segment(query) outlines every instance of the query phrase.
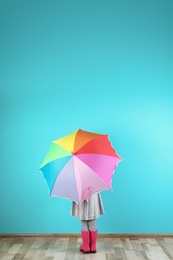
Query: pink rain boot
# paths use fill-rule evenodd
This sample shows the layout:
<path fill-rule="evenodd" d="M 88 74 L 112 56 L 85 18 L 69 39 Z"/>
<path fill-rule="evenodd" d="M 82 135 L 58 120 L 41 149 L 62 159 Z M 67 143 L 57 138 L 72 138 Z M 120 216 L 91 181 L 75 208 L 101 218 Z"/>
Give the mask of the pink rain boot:
<path fill-rule="evenodd" d="M 95 231 L 90 231 L 90 252 L 92 253 L 96 253 L 96 247 L 97 233 L 99 232 Z"/>
<path fill-rule="evenodd" d="M 80 251 L 82 251 L 86 254 L 89 254 L 90 252 L 89 241 L 90 243 L 89 231 L 83 231 L 81 232 L 82 236 L 82 239 L 83 243 L 80 247 Z"/>

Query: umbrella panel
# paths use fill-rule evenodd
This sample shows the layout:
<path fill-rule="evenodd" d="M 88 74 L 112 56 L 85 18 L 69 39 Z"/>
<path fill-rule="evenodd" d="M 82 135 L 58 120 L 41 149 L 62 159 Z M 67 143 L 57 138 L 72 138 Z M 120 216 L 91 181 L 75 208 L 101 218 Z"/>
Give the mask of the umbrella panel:
<path fill-rule="evenodd" d="M 48 185 L 50 192 L 51 194 L 53 186 L 57 177 L 59 173 L 62 169 L 72 156 L 66 156 L 68 157 L 64 157 L 57 160 L 55 160 L 47 164 L 43 167 L 42 166 L 41 170 L 43 173 L 43 175 Z"/>
<path fill-rule="evenodd" d="M 56 159 L 70 155 L 71 155 L 71 152 L 68 151 L 61 146 L 57 144 L 53 143 L 52 143 L 50 148 L 40 168 L 41 168 L 48 163 Z"/>
<path fill-rule="evenodd" d="M 70 151 L 68 152 L 74 151 L 74 144 L 76 137 L 76 135 L 78 131 L 76 131 L 66 136 L 52 142 L 58 144 L 68 151 Z"/>
<path fill-rule="evenodd" d="M 76 153 L 79 149 L 92 140 L 98 137 L 103 136 L 103 135 L 91 132 L 84 131 L 80 129 L 79 129 L 76 134 L 74 144 L 74 153 Z"/>
<path fill-rule="evenodd" d="M 88 154 L 92 153 L 93 154 L 104 154 L 112 156 L 118 156 L 115 152 L 115 151 L 112 147 L 108 139 L 107 135 L 104 135 L 92 140 L 91 141 L 87 143 L 78 150 L 75 154 L 84 154 L 88 153 Z"/>
<path fill-rule="evenodd" d="M 55 181 L 51 194 L 51 196 L 57 196 L 65 198 L 76 201 L 78 203 L 79 200 L 75 176 L 74 162 L 74 158 L 72 156 L 71 159 L 70 159 L 59 173 Z"/>
<path fill-rule="evenodd" d="M 99 176 L 105 183 L 111 190 L 111 188 L 110 184 L 113 174 L 114 169 L 115 171 L 116 166 L 121 159 L 113 156 L 104 155 L 100 154 L 77 154 L 76 157 L 82 161 L 95 172 L 95 174 Z"/>

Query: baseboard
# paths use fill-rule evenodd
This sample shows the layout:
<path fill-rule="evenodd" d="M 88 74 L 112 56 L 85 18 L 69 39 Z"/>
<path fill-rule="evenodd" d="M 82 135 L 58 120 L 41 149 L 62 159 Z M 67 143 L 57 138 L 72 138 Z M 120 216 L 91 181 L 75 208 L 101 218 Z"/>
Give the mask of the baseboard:
<path fill-rule="evenodd" d="M 60 237 L 69 238 L 80 238 L 81 236 L 81 234 L 68 234 L 64 233 L 48 234 L 36 233 L 38 234 L 0 234 L 0 238 L 41 238 L 39 237 L 46 238 L 56 238 Z M 110 233 L 112 234 L 98 234 L 98 238 L 164 238 L 173 238 L 173 234 L 147 234 L 120 234 L 115 234 Z"/>

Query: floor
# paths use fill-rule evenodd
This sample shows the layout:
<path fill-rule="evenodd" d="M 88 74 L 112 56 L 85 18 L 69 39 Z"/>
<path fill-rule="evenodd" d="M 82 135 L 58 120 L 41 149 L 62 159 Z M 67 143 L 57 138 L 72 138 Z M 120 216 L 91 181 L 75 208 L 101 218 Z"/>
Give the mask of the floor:
<path fill-rule="evenodd" d="M 79 247 L 81 242 L 81 238 L 73 237 L 68 238 L 66 237 L 43 237 L 39 238 L 31 237 L 22 238 L 0 238 L 0 259 L 3 260 L 31 259 L 48 260 L 70 260 L 68 259 L 85 260 L 89 259 L 96 260 L 144 260 L 173 260 L 173 238 L 168 237 L 154 238 L 108 238 L 98 238 L 97 243 L 97 253 L 85 255 L 79 251 Z"/>

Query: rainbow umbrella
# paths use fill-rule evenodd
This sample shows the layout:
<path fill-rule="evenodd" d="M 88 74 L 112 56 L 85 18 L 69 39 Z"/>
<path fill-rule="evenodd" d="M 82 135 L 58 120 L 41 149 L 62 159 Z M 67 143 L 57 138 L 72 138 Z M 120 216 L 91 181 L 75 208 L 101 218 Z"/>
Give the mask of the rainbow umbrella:
<path fill-rule="evenodd" d="M 40 168 L 47 183 L 50 191 L 50 196 L 56 196 L 65 198 L 74 201 L 79 205 L 81 204 L 83 200 L 88 199 L 93 194 L 105 190 L 112 190 L 111 183 L 114 171 L 117 165 L 123 158 L 120 158 L 112 147 L 110 142 L 108 139 L 108 135 L 89 132 L 80 129 L 66 136 L 52 142 L 51 146 Z"/>

